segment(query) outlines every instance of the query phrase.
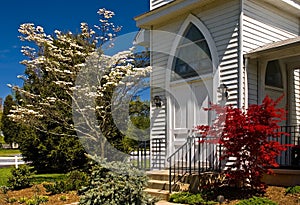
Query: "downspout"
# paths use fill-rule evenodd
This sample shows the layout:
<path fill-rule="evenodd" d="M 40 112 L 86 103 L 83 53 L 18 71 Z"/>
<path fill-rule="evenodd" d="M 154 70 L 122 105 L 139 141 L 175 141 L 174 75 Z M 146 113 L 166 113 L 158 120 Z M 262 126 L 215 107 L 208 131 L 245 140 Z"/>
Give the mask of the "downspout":
<path fill-rule="evenodd" d="M 259 84 L 260 85 L 259 79 L 260 81 L 259 68 L 259 62 L 257 58 L 256 60 L 256 65 L 257 71 L 256 69 L 257 72 L 256 73 L 257 77 L 256 75 L 257 81 L 257 99 L 256 104 L 259 104 L 260 94 L 259 86 L 260 88 Z"/>
<path fill-rule="evenodd" d="M 247 73 L 249 64 L 249 59 L 250 58 L 246 57 L 244 59 L 245 63 L 244 61 L 245 69 L 245 82 L 244 80 L 245 88 L 245 98 L 244 105 L 245 109 L 247 109 L 249 104 L 249 96 L 248 81 L 248 77 Z"/>
<path fill-rule="evenodd" d="M 245 105 L 245 99 L 243 99 L 247 96 L 244 96 L 245 91 L 244 78 L 244 72 L 243 53 L 243 25 L 244 7 L 244 0 L 240 0 L 240 9 L 239 28 L 239 55 L 238 63 L 239 61 L 238 70 L 238 106 L 239 108 L 243 108 Z"/>
<path fill-rule="evenodd" d="M 152 98 L 153 92 L 152 88 L 153 82 L 153 76 L 151 71 L 150 73 L 150 111 L 151 109 L 150 116 L 150 170 L 152 170 L 153 160 L 153 155 L 151 149 L 152 151 L 153 143 L 152 129 L 153 127 L 153 106 L 151 102 L 152 102 Z M 150 62 L 150 66 L 153 66 L 153 62 L 152 58 L 153 52 L 152 53 L 153 48 L 152 43 L 152 34 L 153 26 L 150 27 L 149 36 L 149 42 Z"/>

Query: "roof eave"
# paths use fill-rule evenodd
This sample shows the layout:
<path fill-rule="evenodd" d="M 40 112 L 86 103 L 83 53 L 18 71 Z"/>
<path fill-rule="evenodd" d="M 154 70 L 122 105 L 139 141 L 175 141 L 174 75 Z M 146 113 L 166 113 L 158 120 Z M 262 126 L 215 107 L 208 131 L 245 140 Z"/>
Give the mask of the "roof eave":
<path fill-rule="evenodd" d="M 213 1 L 214 0 L 176 0 L 150 11 L 140 15 L 134 18 L 136 22 L 137 27 L 141 28 L 150 29 L 151 25 L 154 25 L 166 20 L 175 16 L 178 16 L 184 13 L 192 10 L 197 6 L 202 4 L 205 3 Z"/>
<path fill-rule="evenodd" d="M 276 47 L 272 47 L 267 49 L 260 49 L 257 51 L 250 52 L 246 54 L 244 54 L 244 57 L 247 58 L 251 59 L 268 57 L 275 58 L 275 59 L 280 58 L 284 58 L 288 57 L 299 56 L 300 54 L 300 41 L 282 45 Z"/>
<path fill-rule="evenodd" d="M 296 2 L 294 1 L 296 0 L 263 0 L 266 2 L 280 9 L 285 8 L 285 10 L 289 12 L 289 13 L 294 15 L 298 17 L 300 17 L 300 1 Z"/>

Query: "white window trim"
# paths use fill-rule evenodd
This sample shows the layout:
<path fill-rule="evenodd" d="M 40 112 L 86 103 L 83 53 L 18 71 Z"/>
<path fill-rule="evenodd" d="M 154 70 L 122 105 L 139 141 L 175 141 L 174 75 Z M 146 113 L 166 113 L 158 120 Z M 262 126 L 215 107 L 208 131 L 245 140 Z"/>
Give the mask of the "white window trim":
<path fill-rule="evenodd" d="M 217 97 L 217 88 L 219 85 L 219 59 L 216 45 L 211 34 L 205 25 L 199 18 L 192 14 L 189 14 L 189 15 L 182 24 L 179 31 L 175 38 L 174 42 L 171 49 L 167 65 L 166 74 L 166 87 L 168 91 L 169 89 L 171 84 L 175 84 L 176 82 L 180 83 L 184 82 L 188 82 L 191 80 L 195 80 L 195 76 L 189 79 L 180 80 L 171 82 L 171 75 L 174 57 L 176 53 L 177 48 L 180 43 L 181 39 L 185 36 L 183 36 L 186 30 L 191 23 L 195 25 L 203 35 L 205 38 L 207 43 L 210 50 L 212 62 L 213 69 L 213 73 L 211 74 L 214 82 L 213 85 L 213 91 L 212 89 L 213 96 L 211 96 L 212 103 L 216 103 L 218 98 Z M 207 78 L 207 74 L 202 77 Z"/>

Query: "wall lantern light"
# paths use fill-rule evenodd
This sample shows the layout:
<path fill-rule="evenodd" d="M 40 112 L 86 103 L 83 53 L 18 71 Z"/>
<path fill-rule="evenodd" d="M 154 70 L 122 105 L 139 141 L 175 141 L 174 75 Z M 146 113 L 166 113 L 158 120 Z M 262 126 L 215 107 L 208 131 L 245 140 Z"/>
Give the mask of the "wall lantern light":
<path fill-rule="evenodd" d="M 156 96 L 153 97 L 153 104 L 156 105 L 154 106 L 159 108 L 162 107 L 162 101 L 161 97 L 156 95 Z"/>
<path fill-rule="evenodd" d="M 218 87 L 218 90 L 221 94 L 221 100 L 223 101 L 227 100 L 228 96 L 228 90 L 227 86 L 223 83 Z"/>

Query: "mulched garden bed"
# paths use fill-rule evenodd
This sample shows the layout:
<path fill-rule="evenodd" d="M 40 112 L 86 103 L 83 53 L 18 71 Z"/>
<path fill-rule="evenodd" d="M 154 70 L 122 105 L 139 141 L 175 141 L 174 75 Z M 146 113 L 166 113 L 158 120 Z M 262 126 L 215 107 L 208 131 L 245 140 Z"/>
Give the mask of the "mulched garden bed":
<path fill-rule="evenodd" d="M 269 186 L 264 194 L 256 194 L 251 191 L 251 190 L 235 188 L 231 187 L 224 187 L 220 188 L 217 190 L 215 192 L 210 198 L 215 200 L 216 199 L 218 195 L 223 195 L 225 198 L 225 202 L 222 204 L 230 205 L 234 205 L 238 203 L 238 201 L 252 197 L 253 195 L 265 197 L 270 199 L 275 202 L 276 202 L 280 205 L 299 205 L 300 203 L 300 193 L 294 194 L 285 194 L 286 188 L 284 187 L 273 186 Z"/>
<path fill-rule="evenodd" d="M 8 191 L 5 195 L 1 190 L 0 197 L 0 204 L 3 205 L 20 205 L 19 201 L 18 200 L 23 197 L 29 198 L 33 198 L 35 196 L 48 196 L 49 201 L 41 204 L 46 205 L 63 205 L 68 204 L 79 201 L 79 197 L 75 191 L 67 193 L 53 195 L 49 195 L 41 184 L 37 185 L 35 185 L 30 188 L 28 188 L 16 191 Z M 8 203 L 7 199 L 11 199 L 14 198 L 17 200 L 16 202 L 12 203 Z M 23 203 L 24 205 L 27 203 Z"/>

